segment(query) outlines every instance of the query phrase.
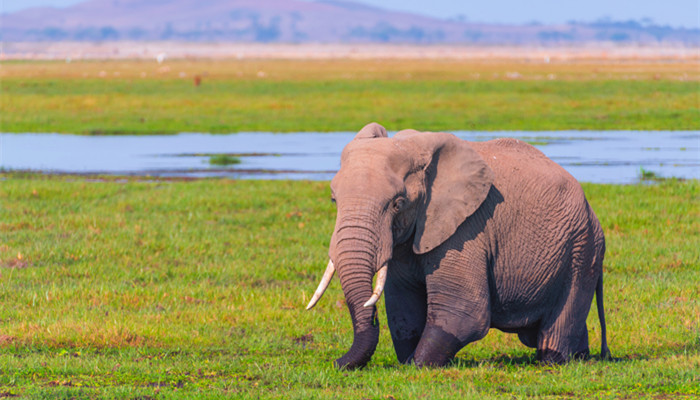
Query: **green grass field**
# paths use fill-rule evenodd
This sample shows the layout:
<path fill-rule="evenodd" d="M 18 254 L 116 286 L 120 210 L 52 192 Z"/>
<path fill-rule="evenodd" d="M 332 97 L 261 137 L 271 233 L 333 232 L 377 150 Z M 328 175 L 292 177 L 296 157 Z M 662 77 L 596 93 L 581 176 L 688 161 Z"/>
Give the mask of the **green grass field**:
<path fill-rule="evenodd" d="M 296 131 L 358 131 L 366 122 L 377 121 L 391 130 L 410 128 L 421 130 L 612 130 L 700 130 L 700 70 L 697 62 L 640 62 L 628 61 L 568 62 L 545 64 L 524 61 L 394 60 L 341 60 L 319 61 L 265 60 L 173 60 L 160 65 L 150 61 L 6 62 L 0 63 L 0 132 L 51 132 L 89 134 L 152 134 L 186 132 L 223 133 L 249 131 L 291 132 Z M 195 77 L 199 77 L 201 85 L 195 86 Z"/>
<path fill-rule="evenodd" d="M 700 397 L 700 226 L 699 181 L 667 181 L 652 185 L 583 185 L 605 231 L 608 245 L 605 266 L 605 288 L 609 342 L 615 361 L 577 361 L 560 367 L 535 364 L 533 351 L 522 346 L 515 336 L 493 331 L 483 340 L 464 348 L 453 365 L 443 369 L 419 369 L 397 365 L 380 301 L 381 339 L 369 368 L 351 372 L 335 370 L 330 363 L 351 345 L 352 326 L 337 279 L 313 312 L 303 310 L 327 262 L 327 248 L 335 217 L 327 183 L 213 180 L 141 182 L 122 178 L 90 179 L 83 177 L 3 173 L 0 182 L 0 397 L 43 398 L 268 398 L 406 399 L 411 398 L 620 398 L 687 399 Z M 599 352 L 599 326 L 594 312 L 588 318 L 593 356 Z"/>
<path fill-rule="evenodd" d="M 583 185 L 606 233 L 605 291 L 609 341 L 614 361 L 576 361 L 563 366 L 541 366 L 515 336 L 493 331 L 483 340 L 467 346 L 447 369 L 421 369 L 397 365 L 380 300 L 381 342 L 368 368 L 352 372 L 335 370 L 331 363 L 350 347 L 353 330 L 337 278 L 313 311 L 303 311 L 325 267 L 335 215 L 327 182 L 243 181 L 212 179 L 185 181 L 109 177 L 57 176 L 0 171 L 0 398 L 128 399 L 243 398 L 353 399 L 554 398 L 690 399 L 700 396 L 700 181 L 662 180 L 652 185 Z M 370 120 L 382 123 L 390 130 L 488 130 L 637 129 L 700 130 L 698 62 L 605 61 L 540 64 L 528 62 L 433 60 L 292 61 L 276 60 L 175 60 L 159 65 L 151 61 L 0 62 L 0 132 L 51 132 L 93 134 L 150 134 L 184 132 L 295 131 L 355 131 Z M 588 318 L 593 356 L 599 353 L 600 328 L 594 311 Z"/>

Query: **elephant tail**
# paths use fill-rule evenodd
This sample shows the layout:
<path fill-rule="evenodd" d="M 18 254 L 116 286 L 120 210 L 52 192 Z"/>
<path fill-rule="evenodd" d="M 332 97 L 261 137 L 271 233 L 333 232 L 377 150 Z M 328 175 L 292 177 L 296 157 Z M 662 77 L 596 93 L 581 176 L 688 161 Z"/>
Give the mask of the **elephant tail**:
<path fill-rule="evenodd" d="M 602 271 L 598 279 L 596 289 L 596 302 L 598 315 L 601 327 L 601 351 L 600 358 L 605 360 L 611 358 L 611 354 L 607 342 L 606 328 L 603 295 L 603 276 Z"/>

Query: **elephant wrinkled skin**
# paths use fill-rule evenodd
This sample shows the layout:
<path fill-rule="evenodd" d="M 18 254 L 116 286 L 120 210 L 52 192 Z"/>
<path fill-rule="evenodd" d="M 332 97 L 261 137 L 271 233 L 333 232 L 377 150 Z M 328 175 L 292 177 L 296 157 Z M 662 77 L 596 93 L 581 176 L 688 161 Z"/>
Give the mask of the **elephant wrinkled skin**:
<path fill-rule="evenodd" d="M 462 347 L 485 336 L 491 327 L 517 334 L 522 343 L 537 350 L 537 358 L 545 362 L 562 363 L 574 357 L 588 357 L 589 351 L 586 319 L 595 292 L 602 334 L 601 357 L 608 357 L 603 306 L 602 268 L 605 246 L 603 231 L 577 180 L 531 145 L 514 139 L 501 139 L 485 142 L 466 142 L 450 134 L 404 130 L 389 138 L 383 126 L 373 123 L 363 128 L 342 152 L 340 170 L 331 182 L 332 199 L 337 203 L 337 218 L 329 249 L 330 262 L 326 275 L 308 308 L 314 305 L 337 270 L 353 323 L 354 339 L 351 349 L 335 363 L 340 368 L 363 368 L 374 353 L 380 333 L 375 303 L 384 285 L 387 320 L 399 362 L 438 366 L 446 365 Z M 378 283 L 373 293 L 372 280 L 376 273 Z"/>

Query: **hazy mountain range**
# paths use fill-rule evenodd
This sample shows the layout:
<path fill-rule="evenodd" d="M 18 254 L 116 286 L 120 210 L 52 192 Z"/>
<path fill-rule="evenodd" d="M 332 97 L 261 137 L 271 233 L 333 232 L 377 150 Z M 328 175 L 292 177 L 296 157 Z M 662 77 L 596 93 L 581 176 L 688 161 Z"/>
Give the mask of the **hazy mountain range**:
<path fill-rule="evenodd" d="M 313 2 L 294 0 L 90 0 L 68 8 L 34 8 L 0 16 L 0 41 L 77 41 L 158 40 L 314 43 L 363 42 L 405 43 L 465 43 L 492 44 L 573 43 L 602 41 L 648 43 L 680 43 L 694 45 L 700 44 L 700 29 L 680 29 L 633 21 L 622 22 L 602 21 L 591 23 L 574 22 L 558 25 L 504 25 L 484 24 L 455 20 L 445 20 L 419 15 L 382 9 L 348 1 L 325 0 Z"/>

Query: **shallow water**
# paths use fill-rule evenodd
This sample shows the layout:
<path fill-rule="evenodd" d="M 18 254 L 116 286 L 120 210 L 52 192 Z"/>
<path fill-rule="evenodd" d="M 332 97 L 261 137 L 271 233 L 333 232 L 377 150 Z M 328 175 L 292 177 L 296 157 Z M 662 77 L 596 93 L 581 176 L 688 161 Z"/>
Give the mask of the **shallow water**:
<path fill-rule="evenodd" d="M 172 177 L 204 177 L 221 176 L 243 179 L 302 179 L 325 180 L 331 179 L 339 167 L 340 154 L 343 148 L 355 136 L 354 132 L 334 133 L 244 133 L 220 135 L 190 133 L 168 136 L 86 136 L 59 134 L 0 134 L 0 167 L 7 170 L 27 170 L 56 173 L 138 175 Z M 623 131 L 485 132 L 453 131 L 458 137 L 473 141 L 482 141 L 502 137 L 514 137 L 530 142 L 566 169 L 580 181 L 603 183 L 631 183 L 639 180 L 640 168 L 664 177 L 700 178 L 700 131 Z M 236 165 L 224 167 L 208 165 L 210 154 L 236 154 L 242 162 Z"/>

